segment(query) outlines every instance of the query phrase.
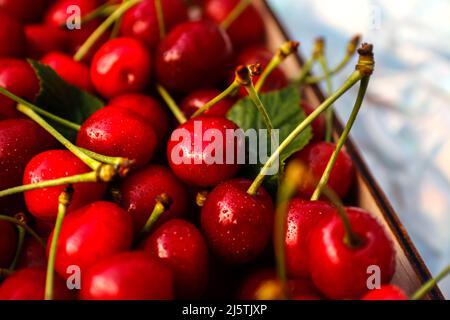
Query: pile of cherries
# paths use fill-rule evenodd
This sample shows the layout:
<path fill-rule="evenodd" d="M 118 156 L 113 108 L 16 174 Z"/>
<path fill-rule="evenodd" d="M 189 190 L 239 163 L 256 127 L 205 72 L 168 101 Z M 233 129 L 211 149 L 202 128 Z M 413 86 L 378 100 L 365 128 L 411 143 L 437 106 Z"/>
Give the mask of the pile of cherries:
<path fill-rule="evenodd" d="M 224 28 L 223 27 L 240 0 L 208 0 L 202 1 L 160 0 L 160 14 L 154 0 L 142 0 L 125 12 L 116 31 L 111 28 L 81 57 L 77 53 L 91 34 L 122 1 L 80 0 L 0 0 L 0 86 L 33 104 L 40 91 L 40 84 L 34 70 L 26 59 L 31 58 L 49 66 L 67 83 L 107 101 L 106 106 L 92 114 L 79 128 L 75 145 L 104 156 L 129 160 L 131 165 L 115 180 L 82 182 L 36 189 L 0 198 L 0 266 L 1 270 L 0 299 L 43 299 L 46 286 L 46 270 L 56 220 L 61 207 L 60 194 L 70 189 L 71 199 L 57 240 L 52 299 L 185 299 L 208 298 L 271 299 L 359 299 L 364 297 L 406 299 L 406 295 L 389 284 L 395 271 L 395 253 L 393 243 L 379 222 L 361 208 L 345 207 L 346 214 L 358 241 L 357 246 L 345 242 L 345 229 L 336 208 L 323 197 L 317 201 L 308 200 L 315 189 L 302 184 L 288 206 L 284 248 L 287 278 L 287 297 L 283 292 L 275 267 L 273 244 L 275 200 L 261 185 L 253 195 L 247 192 L 253 181 L 244 178 L 240 164 L 207 164 L 204 158 L 210 142 L 204 142 L 200 149 L 187 142 L 180 147 L 170 136 L 174 129 L 183 129 L 194 138 L 194 121 L 202 121 L 202 131 L 213 129 L 223 132 L 239 127 L 226 118 L 227 113 L 245 91 L 226 97 L 199 117 L 188 119 L 230 83 L 236 66 L 260 63 L 264 69 L 274 54 L 265 48 L 266 31 L 263 19 L 251 4 Z M 62 178 L 91 173 L 92 169 L 72 152 L 66 149 L 42 127 L 17 110 L 15 101 L 0 94 L 0 190 Z M 314 175 L 321 176 L 336 146 L 324 141 L 325 121 L 322 115 L 312 125 L 314 137 L 308 146 L 292 157 L 303 161 Z M 351 157 L 342 149 L 327 184 L 343 200 L 348 199 L 354 180 L 355 171 Z M 155 84 L 162 86 L 174 97 L 187 121 L 179 125 L 159 99 Z M 281 69 L 275 68 L 260 91 L 267 92 L 287 87 L 289 82 Z M 383 290 L 367 293 L 367 268 L 372 265 L 380 267 Z M 66 24 L 72 5 L 79 6 L 84 19 L 81 29 L 68 30 Z M 80 268 L 81 289 L 69 290 L 65 281 L 73 276 L 73 267 Z M 171 156 L 177 146 L 181 158 L 200 160 L 191 164 L 176 163 Z M 306 101 L 299 105 L 308 115 L 314 110 Z M 21 238 L 24 226 L 34 230 Z M 47 249 L 40 243 L 39 239 L 47 241 Z"/>

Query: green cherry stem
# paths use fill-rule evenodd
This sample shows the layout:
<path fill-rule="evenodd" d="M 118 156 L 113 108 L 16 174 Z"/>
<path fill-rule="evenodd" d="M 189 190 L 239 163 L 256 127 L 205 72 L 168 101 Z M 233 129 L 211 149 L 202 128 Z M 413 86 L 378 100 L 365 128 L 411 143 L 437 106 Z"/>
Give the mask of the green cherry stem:
<path fill-rule="evenodd" d="M 437 283 L 447 276 L 450 272 L 450 265 L 448 265 L 445 269 L 438 274 L 435 278 L 428 280 L 416 293 L 415 292 L 411 298 L 411 300 L 419 300 L 423 299 L 430 290 L 437 285 Z"/>
<path fill-rule="evenodd" d="M 93 159 L 94 159 L 103 163 L 112 165 L 119 168 L 118 171 L 121 177 L 127 174 L 130 168 L 134 163 L 134 161 L 126 158 L 120 157 L 113 157 L 100 154 L 80 147 L 77 148 Z"/>
<path fill-rule="evenodd" d="M 313 67 L 317 60 L 320 54 L 323 50 L 323 38 L 317 38 L 315 42 L 312 55 L 303 65 L 301 69 L 300 74 L 297 80 L 294 81 L 295 85 L 299 86 L 302 85 L 308 76 Z"/>
<path fill-rule="evenodd" d="M 198 117 L 199 116 L 221 101 L 227 97 L 231 95 L 238 90 L 241 86 L 238 81 L 234 80 L 230 86 L 217 96 L 216 97 L 209 101 L 196 111 L 191 117 L 192 118 Z"/>
<path fill-rule="evenodd" d="M 112 13 L 115 9 L 117 9 L 118 5 L 114 5 L 112 1 L 110 1 L 98 7 L 81 18 L 81 24 L 84 25 L 98 18 L 98 17 L 107 16 Z M 62 26 L 63 27 L 65 26 L 65 22 Z"/>
<path fill-rule="evenodd" d="M 220 26 L 225 30 L 227 30 L 232 24 L 245 10 L 251 3 L 253 1 L 249 0 L 241 0 L 225 19 L 226 20 L 223 20 Z"/>
<path fill-rule="evenodd" d="M 16 267 L 22 251 L 25 237 L 26 233 L 26 231 L 23 227 L 18 225 L 17 227 L 18 235 L 17 247 L 15 255 L 13 260 L 9 268 L 10 271 L 14 271 Z"/>
<path fill-rule="evenodd" d="M 172 202 L 171 198 L 166 194 L 164 193 L 158 196 L 157 196 L 155 200 L 156 202 L 151 214 L 150 215 L 143 228 L 141 231 L 140 236 L 141 238 L 150 232 L 154 227 L 156 223 L 159 219 L 163 213 L 169 209 L 172 203 Z"/>
<path fill-rule="evenodd" d="M 22 221 L 22 220 L 15 217 L 12 217 L 4 215 L 0 215 L 0 220 L 8 222 L 16 225 L 21 227 L 33 237 L 45 248 L 46 246 L 45 242 L 44 242 L 38 234 L 31 228 L 27 225 L 25 221 Z"/>
<path fill-rule="evenodd" d="M 165 24 L 164 13 L 162 5 L 161 0 L 155 0 L 154 3 L 156 11 L 158 23 L 159 31 L 160 35 L 160 39 L 162 39 L 165 37 L 166 31 Z"/>
<path fill-rule="evenodd" d="M 158 92 L 165 102 L 173 114 L 180 124 L 182 124 L 186 122 L 187 121 L 186 117 L 177 104 L 166 89 L 162 86 L 158 84 L 156 86 Z"/>
<path fill-rule="evenodd" d="M 318 59 L 318 61 L 322 68 L 325 74 L 326 78 L 326 91 L 327 95 L 329 95 L 333 92 L 333 88 L 329 69 L 327 59 L 325 55 L 326 54 L 321 54 Z M 332 138 L 333 126 L 333 107 L 330 107 L 325 113 L 326 124 L 325 141 L 330 142 L 331 142 Z"/>
<path fill-rule="evenodd" d="M 55 263 L 56 257 L 56 251 L 58 240 L 60 233 L 62 225 L 64 219 L 73 194 L 73 187 L 70 185 L 60 194 L 59 199 L 58 210 L 55 227 L 54 227 L 52 239 L 50 245 L 49 255 L 48 259 L 46 276 L 45 291 L 45 300 L 53 300 L 54 274 Z"/>

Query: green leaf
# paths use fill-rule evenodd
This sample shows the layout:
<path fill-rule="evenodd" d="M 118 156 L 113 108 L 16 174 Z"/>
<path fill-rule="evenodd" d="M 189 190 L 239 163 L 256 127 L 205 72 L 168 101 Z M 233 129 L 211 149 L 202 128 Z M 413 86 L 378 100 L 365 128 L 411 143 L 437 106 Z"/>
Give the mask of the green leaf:
<path fill-rule="evenodd" d="M 81 124 L 93 113 L 104 106 L 104 103 L 96 97 L 67 83 L 57 75 L 55 71 L 50 67 L 33 60 L 28 61 L 34 69 L 40 82 L 41 90 L 36 100 L 35 104 L 45 110 L 53 114 L 78 124 Z M 74 138 L 77 134 L 72 130 L 51 122 L 54 127 L 68 138 Z"/>
<path fill-rule="evenodd" d="M 279 129 L 279 144 L 305 119 L 305 115 L 300 106 L 300 96 L 298 88 L 292 87 L 277 91 L 261 94 L 260 98 L 265 107 L 275 129 Z M 261 115 L 250 98 L 246 97 L 235 104 L 228 114 L 228 118 L 237 124 L 242 130 L 255 129 L 257 130 L 266 128 Z M 296 138 L 280 155 L 280 169 L 284 171 L 285 162 L 290 156 L 299 151 L 308 144 L 313 135 L 310 126 L 305 131 Z M 250 179 L 254 179 L 260 171 L 263 165 L 258 162 L 258 164 L 246 164 L 243 170 L 244 175 Z M 246 150 L 247 154 L 258 151 L 263 142 L 268 144 L 268 156 L 271 151 L 269 138 L 267 136 L 264 141 L 258 141 L 258 146 L 249 146 L 247 143 Z M 276 188 L 278 180 L 278 174 L 265 178 L 265 185 L 270 189 Z"/>

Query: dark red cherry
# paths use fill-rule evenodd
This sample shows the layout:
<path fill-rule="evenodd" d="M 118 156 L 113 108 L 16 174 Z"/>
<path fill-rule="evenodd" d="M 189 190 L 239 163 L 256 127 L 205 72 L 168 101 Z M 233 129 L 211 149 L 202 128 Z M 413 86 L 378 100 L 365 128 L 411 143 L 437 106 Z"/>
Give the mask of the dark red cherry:
<path fill-rule="evenodd" d="M 26 39 L 24 29 L 22 24 L 14 18 L 10 16 L 6 13 L 0 9 L 0 58 L 7 57 L 23 57 L 26 52 Z"/>
<path fill-rule="evenodd" d="M 27 119 L 9 119 L 0 121 L 0 190 L 4 190 L 10 188 L 21 185 L 23 173 L 28 162 L 37 154 L 46 150 L 56 147 L 57 143 L 49 134 L 32 121 Z M 22 193 L 21 194 L 0 198 L 0 206 L 2 214 L 15 214 L 25 209 Z"/>
<path fill-rule="evenodd" d="M 26 167 L 23 176 L 23 184 L 31 184 L 44 181 L 87 173 L 91 171 L 85 164 L 69 151 L 65 150 L 51 150 L 39 154 L 32 158 Z M 59 186 L 40 189 L 25 192 L 25 201 L 29 212 L 36 218 L 51 221 L 55 221 L 58 210 L 58 199 L 60 195 L 67 186 L 63 185 Z M 106 184 L 100 183 L 78 183 L 73 185 L 74 193 L 68 211 L 72 211 L 81 207 L 93 201 L 101 199 L 106 189 Z"/>
<path fill-rule="evenodd" d="M 171 270 L 161 262 L 145 253 L 141 252 L 126 252 L 109 257 L 102 260 L 95 264 L 85 272 L 82 281 L 80 294 L 80 298 L 84 300 L 169 300 L 174 298 L 173 293 L 173 276 Z"/>
<path fill-rule="evenodd" d="M 208 253 L 205 241 L 199 230 L 193 225 L 185 220 L 175 219 L 167 222 L 162 225 L 144 241 L 144 250 L 154 257 L 158 258 L 171 268 L 174 274 L 175 291 L 177 298 L 188 299 L 199 298 L 205 289 L 208 279 L 209 266 L 208 265 Z"/>
<path fill-rule="evenodd" d="M 298 199 L 294 199 L 289 202 L 288 210 L 285 243 L 286 265 L 287 272 L 290 277 L 308 277 L 309 275 L 308 242 L 310 231 L 324 215 L 335 213 L 335 210 L 332 206 L 325 202 L 319 201 L 310 201 Z"/>
<path fill-rule="evenodd" d="M 362 300 L 409 300 L 408 296 L 407 296 L 403 290 L 398 287 L 394 285 L 384 285 L 379 289 L 375 289 L 371 290 L 362 297 Z"/>
<path fill-rule="evenodd" d="M 66 41 L 66 36 L 63 30 L 52 26 L 41 24 L 34 24 L 25 26 L 25 31 L 27 42 L 28 52 L 27 56 L 33 59 L 38 60 L 42 58 L 46 54 L 50 52 L 57 51 L 61 51 L 65 49 Z"/>
<path fill-rule="evenodd" d="M 148 50 L 137 40 L 130 38 L 116 38 L 107 42 L 98 50 L 93 59 L 91 66 L 91 78 L 94 85 L 98 92 L 103 96 L 110 99 L 119 95 L 130 93 L 137 93 L 145 91 L 148 87 L 150 83 L 151 67 L 151 56 Z"/>
<path fill-rule="evenodd" d="M 189 185 L 201 187 L 207 187 L 214 186 L 221 182 L 234 177 L 238 171 L 240 166 L 238 162 L 238 153 L 243 145 L 242 139 L 236 138 L 233 134 L 238 128 L 236 124 L 224 118 L 202 117 L 192 119 L 181 125 L 173 132 L 167 148 L 167 155 L 170 166 L 176 176 Z"/>
<path fill-rule="evenodd" d="M 40 19 L 50 2 L 49 0 L 35 0 L 31 1 L 27 0 L 0 0 L 0 10 L 3 10 L 12 16 L 24 23 L 34 22 Z"/>
<path fill-rule="evenodd" d="M 186 97 L 182 102 L 180 107 L 183 112 L 187 117 L 191 117 L 196 111 L 202 107 L 208 102 L 220 94 L 220 91 L 216 89 L 202 89 L 193 92 Z M 201 114 L 206 117 L 225 117 L 235 102 L 231 97 L 227 97 L 216 104 L 208 110 Z"/>
<path fill-rule="evenodd" d="M 53 230 L 54 229 L 56 220 L 52 221 L 45 220 L 39 219 L 35 219 L 34 226 L 34 228 L 37 234 L 42 237 L 42 238 L 47 239 Z"/>
<path fill-rule="evenodd" d="M 6 279 L 0 286 L 0 300 L 44 300 L 46 275 L 45 269 L 39 268 L 26 268 L 15 272 L 6 278 Z M 64 280 L 57 275 L 55 275 L 54 282 L 54 300 L 70 300 L 74 299 L 74 293 L 68 289 Z"/>
<path fill-rule="evenodd" d="M 135 161 L 135 166 L 142 166 L 149 162 L 153 157 L 157 144 L 157 136 L 151 125 L 146 122 L 134 112 L 122 108 L 110 107 L 104 107 L 93 114 L 83 123 L 77 137 L 77 145 L 84 148 L 104 155 L 116 157 L 123 157 Z"/>
<path fill-rule="evenodd" d="M 120 33 L 123 36 L 135 38 L 143 43 L 151 50 L 155 49 L 160 40 L 160 35 L 159 24 L 154 0 L 145 0 L 135 6 L 125 13 L 121 24 Z M 162 0 L 161 2 L 164 18 L 166 32 L 169 32 L 174 26 L 187 20 L 188 20 L 187 8 L 185 4 L 182 0 Z"/>
<path fill-rule="evenodd" d="M 9 58 L 0 58 L 0 86 L 6 89 L 16 95 L 30 102 L 33 102 L 39 92 L 40 88 L 39 82 L 34 70 L 29 63 L 24 60 Z M 0 120 L 3 119 L 22 117 L 22 114 L 15 109 L 16 103 L 12 100 L 1 94 L 0 95 Z"/>
<path fill-rule="evenodd" d="M 148 96 L 140 94 L 126 94 L 113 98 L 115 99 L 110 100 L 109 105 L 113 107 L 125 108 L 135 113 L 145 121 L 149 123 L 153 128 L 160 141 L 166 138 L 169 131 L 169 118 L 167 113 L 158 101 Z"/>
<path fill-rule="evenodd" d="M 16 251 L 17 243 L 17 233 L 13 225 L 8 222 L 0 221 L 0 268 L 9 268 L 10 265 L 14 257 Z"/>
<path fill-rule="evenodd" d="M 345 234 L 342 221 L 337 213 L 328 215 L 321 219 L 311 231 L 309 239 L 308 252 L 311 277 L 318 289 L 330 299 L 357 299 L 367 292 L 368 268 L 372 266 L 379 266 L 381 283 L 385 284 L 390 282 L 395 270 L 395 251 L 392 242 L 382 226 L 367 212 L 358 208 L 347 208 L 346 211 L 353 231 L 359 238 L 361 243 L 355 247 L 351 247 L 344 242 Z"/>
<path fill-rule="evenodd" d="M 226 261 L 232 263 L 243 263 L 248 262 L 256 258 L 266 247 L 269 242 L 272 233 L 273 223 L 273 203 L 268 193 L 261 186 L 258 190 L 257 194 L 253 196 L 248 194 L 247 189 L 251 186 L 251 181 L 243 179 L 236 179 L 219 184 L 209 195 L 201 211 L 201 226 L 212 252 Z"/>
<path fill-rule="evenodd" d="M 222 76 L 224 63 L 225 65 L 230 58 L 232 53 L 232 47 L 228 37 L 223 30 L 210 21 L 195 21 L 181 24 L 174 28 L 160 43 L 156 55 L 156 73 L 159 82 L 170 91 L 182 92 L 184 93 L 210 85 L 217 81 Z"/>
<path fill-rule="evenodd" d="M 261 16 L 252 4 L 246 8 L 238 18 L 228 27 L 227 32 L 231 40 L 233 45 L 237 50 L 256 44 L 260 44 L 264 42 L 266 37 L 266 33 L 265 24 Z M 204 7 L 205 15 L 220 25 L 225 20 L 237 5 L 239 4 L 240 0 L 207 0 Z"/>
<path fill-rule="evenodd" d="M 41 268 L 45 268 L 47 264 L 46 250 L 34 237 L 28 236 L 24 241 L 24 242 L 17 266 L 17 269 L 29 268 L 32 267 Z"/>
<path fill-rule="evenodd" d="M 324 114 L 322 114 L 314 120 L 311 125 L 312 129 L 313 137 L 313 142 L 318 142 L 323 140 L 325 136 L 326 124 L 326 122 Z M 310 115 L 315 109 L 314 107 L 307 102 L 303 100 L 300 104 L 301 108 L 305 112 L 306 116 Z"/>
<path fill-rule="evenodd" d="M 64 221 L 58 241 L 56 253 L 55 269 L 61 277 L 67 277 L 66 271 L 68 266 L 77 265 L 83 273 L 87 268 L 101 260 L 121 252 L 129 250 L 131 246 L 133 238 L 133 229 L 131 216 L 118 206 L 112 203 L 103 201 L 94 202 L 67 215 Z M 48 238 L 47 253 L 48 253 L 53 234 Z"/>
<path fill-rule="evenodd" d="M 302 150 L 293 156 L 296 159 L 300 160 L 309 168 L 310 172 L 317 180 L 320 179 L 335 149 L 336 145 L 332 143 L 322 142 L 318 142 L 310 144 Z M 330 177 L 327 185 L 334 190 L 341 198 L 345 198 L 349 190 L 353 183 L 355 171 L 353 163 L 350 157 L 345 150 L 341 150 L 337 158 L 337 160 L 331 172 Z M 299 191 L 301 195 L 306 198 L 310 198 L 314 191 L 316 185 L 308 184 L 301 184 Z"/>

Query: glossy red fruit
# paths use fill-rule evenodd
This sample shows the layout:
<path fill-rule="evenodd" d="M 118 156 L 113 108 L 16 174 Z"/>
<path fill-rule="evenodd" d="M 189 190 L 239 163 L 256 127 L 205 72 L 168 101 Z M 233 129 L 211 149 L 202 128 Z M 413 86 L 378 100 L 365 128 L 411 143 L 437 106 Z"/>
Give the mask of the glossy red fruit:
<path fill-rule="evenodd" d="M 67 277 L 66 271 L 68 266 L 75 265 L 79 266 L 83 273 L 87 268 L 101 260 L 130 249 L 133 239 L 133 230 L 131 216 L 118 206 L 112 203 L 104 201 L 100 201 L 94 202 L 67 215 L 63 223 L 57 246 L 56 255 L 55 270 L 63 277 Z M 47 253 L 48 253 L 53 234 L 48 238 Z"/>
<path fill-rule="evenodd" d="M 224 118 L 202 117 L 192 119 L 181 125 L 173 132 L 167 147 L 167 155 L 170 166 L 175 175 L 184 182 L 189 185 L 201 187 L 207 187 L 214 186 L 221 182 L 234 177 L 239 169 L 238 159 L 237 155 L 243 145 L 243 141 L 231 135 L 239 128 L 234 123 Z"/>
<path fill-rule="evenodd" d="M 201 211 L 201 226 L 212 252 L 226 261 L 232 263 L 243 263 L 251 261 L 259 255 L 266 247 L 269 242 L 272 233 L 273 223 L 273 203 L 268 193 L 261 186 L 255 196 L 248 195 L 247 190 L 251 186 L 251 181 L 243 179 L 236 179 L 219 184 L 209 195 Z"/>
<path fill-rule="evenodd" d="M 181 109 L 186 116 L 187 117 L 191 117 L 196 111 L 202 107 L 211 100 L 216 97 L 222 92 L 216 89 L 201 89 L 203 90 L 198 90 L 185 97 L 180 106 Z M 227 97 L 219 102 L 209 109 L 202 114 L 205 117 L 225 117 L 235 102 L 231 97 Z"/>
<path fill-rule="evenodd" d="M 174 298 L 173 293 L 173 276 L 171 270 L 161 262 L 153 258 L 142 252 L 127 252 L 106 258 L 100 261 L 87 270 L 82 279 L 80 298 L 86 300 L 169 300 Z"/>
<path fill-rule="evenodd" d="M 90 70 L 92 82 L 99 93 L 103 96 L 110 99 L 119 95 L 130 93 L 137 93 L 142 92 L 147 89 L 150 83 L 151 67 L 151 56 L 148 50 L 137 40 L 130 38 L 116 38 L 107 42 L 98 50 L 93 59 Z"/>
<path fill-rule="evenodd" d="M 322 114 L 314 120 L 311 125 L 312 129 L 313 137 L 313 142 L 318 142 L 323 140 L 325 136 L 326 124 L 326 122 L 324 114 Z M 311 106 L 308 102 L 304 101 L 302 101 L 300 105 L 303 111 L 305 112 L 306 116 L 310 115 L 315 109 L 315 108 Z"/>
<path fill-rule="evenodd" d="M 123 108 L 134 112 L 146 122 L 152 126 L 160 141 L 165 139 L 167 137 L 169 130 L 169 117 L 165 110 L 158 101 L 148 96 L 140 94 L 124 94 L 109 101 L 109 106 Z"/>
<path fill-rule="evenodd" d="M 154 257 L 158 258 L 171 268 L 174 274 L 175 286 L 175 291 L 177 298 L 188 299 L 199 298 L 205 290 L 208 279 L 209 266 L 208 265 L 208 253 L 205 241 L 199 230 L 193 225 L 185 220 L 175 219 L 167 222 L 161 226 L 145 240 L 144 246 L 144 250 Z"/>
<path fill-rule="evenodd" d="M 26 167 L 23 176 L 23 184 L 29 184 L 66 177 L 91 172 L 91 169 L 69 151 L 65 150 L 51 150 L 39 154 L 32 158 Z M 28 210 L 34 217 L 49 221 L 55 221 L 58 209 L 58 198 L 67 185 L 59 186 L 40 189 L 25 192 L 25 199 Z M 102 183 L 78 183 L 73 185 L 74 189 L 74 193 L 68 209 L 69 212 L 79 208 L 91 202 L 101 199 L 106 189 L 106 185 Z"/>
<path fill-rule="evenodd" d="M 3 10 L 9 14 L 22 22 L 27 23 L 34 22 L 40 19 L 42 15 L 47 7 L 50 1 L 48 0 L 35 0 L 31 1 L 27 0 L 0 0 L 0 10 Z"/>
<path fill-rule="evenodd" d="M 130 213 L 133 218 L 135 229 L 138 233 L 142 229 L 151 214 L 156 202 L 155 199 L 162 194 L 165 193 L 169 196 L 172 202 L 169 209 L 160 217 L 160 221 L 166 221 L 170 219 L 184 216 L 187 212 L 187 193 L 184 186 L 172 173 L 169 169 L 159 165 L 151 165 L 143 169 L 134 173 L 125 180 L 120 189 L 122 197 L 121 206 Z"/>
<path fill-rule="evenodd" d="M 22 24 L 18 21 L 4 12 L 5 11 L 0 10 L 0 58 L 5 57 L 23 57 L 26 51 L 26 42 L 25 33 Z"/>
<path fill-rule="evenodd" d="M 264 42 L 266 37 L 266 33 L 265 24 L 261 16 L 255 8 L 251 5 L 245 9 L 239 17 L 228 27 L 227 32 L 231 40 L 233 45 L 237 50 L 256 44 L 260 44 Z M 210 18 L 218 24 L 221 24 L 229 15 L 238 4 L 239 4 L 240 0 L 206 0 L 204 8 L 206 17 Z"/>
<path fill-rule="evenodd" d="M 135 166 L 142 166 L 149 162 L 153 157 L 157 144 L 157 137 L 155 132 L 152 127 L 134 112 L 122 108 L 108 107 L 104 107 L 93 114 L 85 121 L 81 127 L 77 137 L 77 145 L 84 148 L 104 155 L 116 157 L 123 157 L 135 161 Z"/>
<path fill-rule="evenodd" d="M 47 264 L 47 260 L 45 247 L 42 246 L 34 237 L 28 236 L 24 241 L 21 253 L 18 260 L 17 269 L 29 268 L 33 267 L 40 268 L 45 268 Z"/>
<path fill-rule="evenodd" d="M 350 247 L 344 243 L 344 230 L 342 221 L 337 214 L 326 216 L 317 223 L 310 234 L 308 250 L 311 276 L 318 289 L 330 299 L 357 299 L 367 291 L 368 266 L 378 266 L 381 272 L 380 276 L 382 284 L 389 283 L 395 271 L 395 251 L 392 242 L 382 226 L 367 212 L 358 208 L 346 208 L 348 216 L 353 232 L 361 239 L 361 244 L 355 248 Z"/>
<path fill-rule="evenodd" d="M 293 156 L 296 159 L 300 160 L 308 167 L 310 172 L 318 181 L 321 177 L 335 149 L 336 145 L 332 143 L 322 142 L 310 144 L 302 150 Z M 345 198 L 353 184 L 355 171 L 353 163 L 350 157 L 345 150 L 341 150 L 337 158 L 337 160 L 331 172 L 330 177 L 327 185 L 334 190 L 341 198 Z M 299 189 L 300 195 L 306 198 L 310 198 L 314 191 L 316 185 L 310 184 L 301 184 Z"/>
<path fill-rule="evenodd" d="M 0 286 L 0 300 L 44 300 L 46 275 L 45 269 L 37 268 L 26 268 L 15 272 L 11 275 L 7 277 L 5 281 Z M 57 275 L 55 275 L 54 282 L 54 300 L 70 300 L 74 299 L 74 293 L 68 289 L 64 280 Z"/>
<path fill-rule="evenodd" d="M 4 190 L 13 187 L 18 186 L 22 184 L 22 176 L 28 162 L 37 154 L 51 148 L 56 147 L 57 143 L 51 136 L 32 121 L 27 119 L 9 119 L 0 121 L 0 190 Z M 0 198 L 0 206 L 2 214 L 15 214 L 25 209 L 22 193 L 21 194 Z"/>
<path fill-rule="evenodd" d="M 52 26 L 41 24 L 34 24 L 25 26 L 25 31 L 27 43 L 28 52 L 27 56 L 33 59 L 38 60 L 42 58 L 46 54 L 53 51 L 61 51 L 65 49 L 66 41 L 66 36 L 63 30 Z"/>
<path fill-rule="evenodd" d="M 38 79 L 33 69 L 27 61 L 19 59 L 3 58 L 0 61 L 0 86 L 6 89 L 16 95 L 30 102 L 33 102 L 39 92 L 40 88 Z M 22 114 L 15 109 L 16 103 L 12 100 L 1 94 L 0 95 L 0 120 L 3 119 L 22 117 Z"/>
<path fill-rule="evenodd" d="M 160 40 L 160 31 L 156 8 L 154 0 L 145 0 L 132 8 L 124 14 L 120 30 L 120 34 L 123 36 L 135 38 L 143 43 L 151 50 L 155 49 Z M 187 7 L 185 3 L 181 0 L 162 0 L 161 2 L 166 32 L 168 32 L 176 25 L 188 20 Z"/>
<path fill-rule="evenodd" d="M 8 222 L 2 221 L 0 219 L 0 268 L 9 268 L 10 265 L 14 257 L 16 251 L 17 243 L 17 233 L 13 225 Z"/>
<path fill-rule="evenodd" d="M 285 242 L 286 268 L 288 276 L 295 278 L 309 276 L 308 241 L 311 229 L 326 215 L 334 213 L 335 210 L 332 206 L 325 202 L 319 201 L 310 201 L 298 199 L 294 199 L 290 201 L 288 208 L 287 222 Z"/>
<path fill-rule="evenodd" d="M 212 84 L 218 80 L 222 76 L 223 68 L 230 58 L 232 53 L 232 47 L 228 37 L 223 30 L 210 21 L 195 21 L 181 24 L 174 28 L 160 43 L 156 55 L 156 73 L 159 82 L 170 91 L 186 93 Z"/>
<path fill-rule="evenodd" d="M 378 289 L 371 290 L 362 297 L 362 300 L 409 300 L 408 296 L 407 296 L 403 290 L 398 287 L 394 285 L 385 285 Z"/>

